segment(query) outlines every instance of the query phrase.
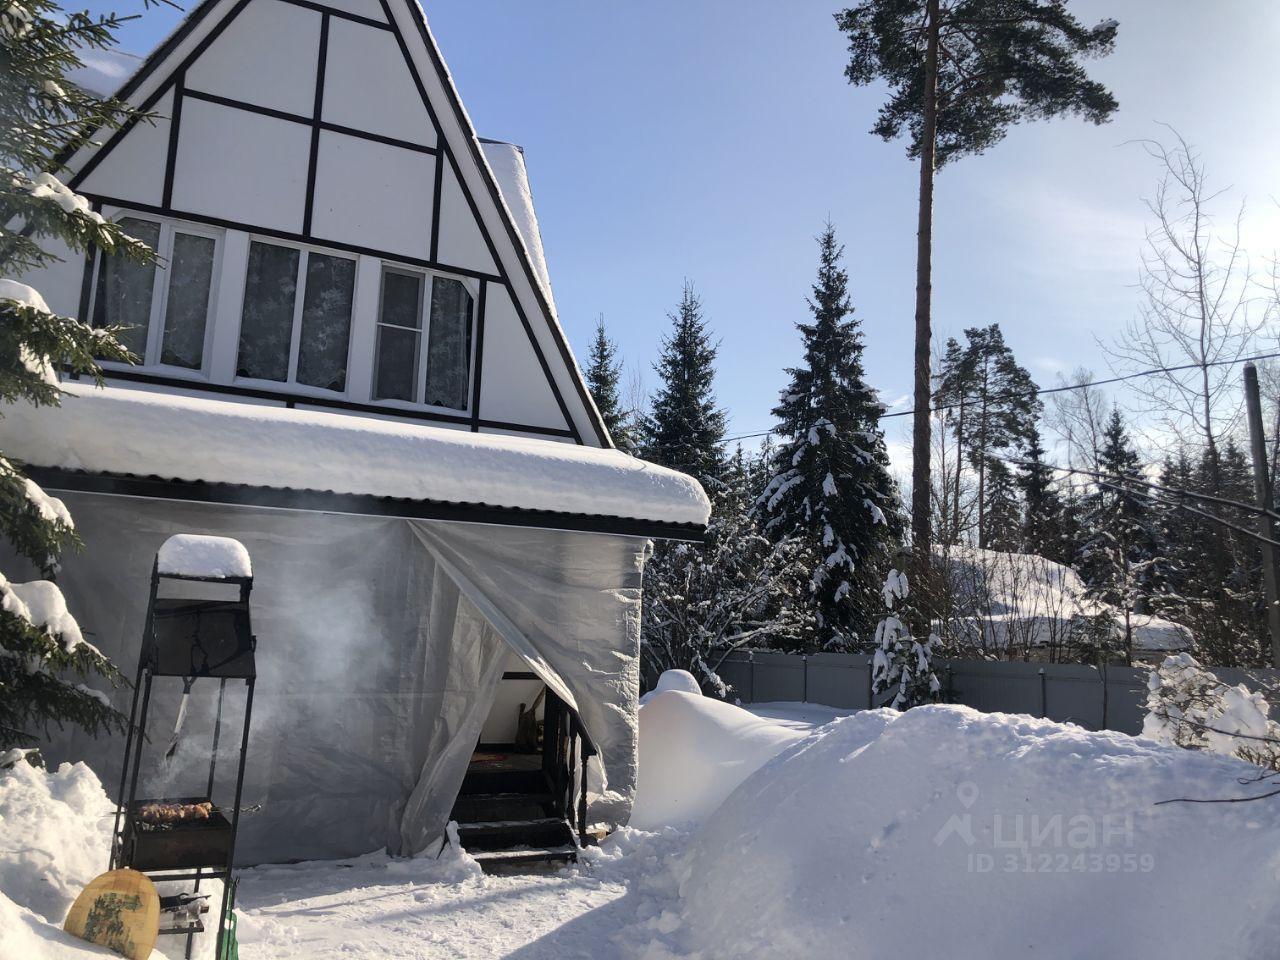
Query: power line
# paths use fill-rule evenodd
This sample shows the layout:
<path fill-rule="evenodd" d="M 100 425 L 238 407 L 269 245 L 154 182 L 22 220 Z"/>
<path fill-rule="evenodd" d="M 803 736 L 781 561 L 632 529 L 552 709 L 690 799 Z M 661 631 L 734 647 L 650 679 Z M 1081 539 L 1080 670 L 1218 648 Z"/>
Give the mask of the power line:
<path fill-rule="evenodd" d="M 1167 367 L 1159 367 L 1118 376 L 1077 384 L 1069 384 L 1030 391 L 999 394 L 990 397 L 987 401 L 1041 396 L 1098 386 L 1103 386 L 1157 374 L 1165 374 L 1280 358 L 1280 352 L 1247 357 Z M 779 432 L 778 427 L 767 430 L 732 436 L 723 439 L 719 443 L 727 443 L 764 436 Z M 914 409 L 882 413 L 881 419 L 910 416 L 914 414 Z M 962 403 L 931 405 L 931 412 L 954 409 L 958 409 Z"/>
<path fill-rule="evenodd" d="M 1106 482 L 1114 488 L 1117 483 L 1140 486 L 1160 493 L 1189 498 L 1228 507 L 1257 515 L 1266 515 L 1280 521 L 1280 513 L 1255 505 L 1186 489 L 1145 481 L 1133 476 L 1104 473 L 1085 469 L 1040 463 L 1009 457 L 991 456 L 1003 462 L 1023 467 L 1043 466 L 1054 471 L 1090 477 L 1101 482 Z"/>

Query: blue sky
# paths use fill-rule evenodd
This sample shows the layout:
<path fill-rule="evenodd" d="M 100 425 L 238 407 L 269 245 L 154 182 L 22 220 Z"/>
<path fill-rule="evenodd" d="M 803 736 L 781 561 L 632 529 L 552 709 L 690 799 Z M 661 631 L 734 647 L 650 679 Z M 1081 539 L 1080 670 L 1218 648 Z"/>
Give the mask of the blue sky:
<path fill-rule="evenodd" d="M 592 0 L 426 0 L 428 18 L 480 134 L 524 145 L 560 315 L 580 358 L 600 312 L 629 363 L 654 387 L 650 364 L 686 277 L 694 283 L 721 344 L 718 391 L 735 433 L 767 428 L 785 367 L 800 355 L 795 329 L 816 265 L 815 235 L 829 216 L 845 245 L 853 299 L 866 331 L 868 376 L 891 405 L 909 391 L 917 172 L 900 143 L 886 144 L 868 133 L 883 92 L 849 87 L 843 79 L 844 43 L 831 18 L 839 2 L 739 0 L 652 0 L 643 4 L 601 3 Z M 965 159 L 940 173 L 936 206 L 935 331 L 941 337 L 977 324 L 1000 323 L 1015 352 L 1042 385 L 1077 365 L 1107 369 L 1097 341 L 1109 339 L 1135 314 L 1137 269 L 1146 218 L 1140 199 L 1151 192 L 1157 170 L 1133 140 L 1163 135 L 1157 121 L 1173 124 L 1201 150 L 1214 182 L 1229 189 L 1222 215 L 1247 198 L 1246 241 L 1259 267 L 1280 239 L 1280 116 L 1274 51 L 1280 46 L 1280 5 L 1246 0 L 1075 1 L 1070 6 L 1086 23 L 1113 16 L 1121 22 L 1117 51 L 1091 70 L 1112 88 L 1122 105 L 1114 122 L 1098 128 L 1069 119 L 1021 127 L 985 156 Z M 144 54 L 172 28 L 177 13 L 152 9 L 123 32 L 121 49 Z M 905 417 L 889 426 L 893 446 L 905 438 Z"/>

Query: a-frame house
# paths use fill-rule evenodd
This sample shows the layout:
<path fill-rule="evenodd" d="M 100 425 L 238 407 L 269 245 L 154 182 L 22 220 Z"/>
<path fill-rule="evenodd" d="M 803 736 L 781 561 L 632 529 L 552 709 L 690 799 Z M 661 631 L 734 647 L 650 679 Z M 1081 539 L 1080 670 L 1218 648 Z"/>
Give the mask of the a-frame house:
<path fill-rule="evenodd" d="M 107 365 L 107 388 L 68 382 L 62 408 L 10 407 L 0 425 L 0 447 L 70 506 L 87 550 L 67 560 L 59 583 L 94 642 L 128 671 L 137 660 L 153 556 L 166 537 L 183 532 L 239 538 L 253 557 L 258 679 L 238 853 L 246 862 L 437 850 L 448 819 L 463 820 L 462 842 L 500 857 L 574 856 L 589 823 L 625 823 L 635 786 L 640 580 L 650 538 L 700 539 L 710 508 L 696 481 L 613 450 L 556 318 L 519 152 L 477 138 L 416 0 L 204 0 L 126 83 L 118 96 L 158 117 L 123 129 L 70 158 L 70 186 L 159 251 L 160 264 L 141 267 L 110 256 L 77 257 L 26 278 L 57 312 L 124 326 L 138 365 Z M 116 748 L 56 730 L 46 749 L 53 758 L 88 759 L 111 785 L 121 767 Z M 177 791 L 184 769 L 207 769 L 209 746 L 182 744 L 155 790 Z M 179 709 L 157 693 L 151 716 Z"/>
<path fill-rule="evenodd" d="M 119 377 L 175 387 L 411 418 L 467 428 L 554 437 L 599 447 L 611 445 L 556 320 L 546 279 L 536 270 L 421 13 L 413 0 L 239 0 L 202 3 L 124 86 L 119 96 L 158 119 L 129 125 L 71 159 L 71 186 L 112 219 L 124 217 L 171 262 L 166 272 L 90 263 L 73 285 L 63 271 L 45 297 L 67 313 L 135 326 L 130 343 L 144 362 Z M 253 304 L 291 282 L 291 303 Z"/>

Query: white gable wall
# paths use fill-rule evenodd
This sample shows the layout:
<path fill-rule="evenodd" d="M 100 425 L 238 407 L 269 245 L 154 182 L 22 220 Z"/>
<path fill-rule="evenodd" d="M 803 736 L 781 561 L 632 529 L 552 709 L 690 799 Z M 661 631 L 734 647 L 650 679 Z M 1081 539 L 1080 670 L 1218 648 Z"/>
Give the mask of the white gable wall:
<path fill-rule="evenodd" d="M 152 123 L 139 123 L 128 133 L 106 159 L 95 169 L 81 186 L 83 190 L 110 196 L 129 197 L 143 203 L 157 205 L 162 203 L 165 174 L 165 161 L 170 132 L 170 117 L 172 113 L 173 95 L 170 91 L 164 95 L 154 108 L 159 117 Z"/>
<path fill-rule="evenodd" d="M 301 231 L 305 210 L 307 167 L 311 138 L 310 127 L 191 98 L 184 98 L 174 173 L 172 205 L 173 209 L 295 233 Z"/>
<path fill-rule="evenodd" d="M 395 32 L 372 21 L 386 22 L 382 5 L 372 0 L 319 0 L 325 9 L 278 0 L 206 0 L 161 60 L 148 65 L 127 91 L 130 102 L 166 115 L 155 127 L 139 125 L 72 159 L 71 170 L 90 167 L 77 187 L 108 214 L 158 218 L 175 230 L 215 231 L 219 248 L 208 322 L 213 325 L 202 370 L 143 369 L 148 382 L 274 391 L 277 381 L 246 383 L 236 374 L 248 252 L 256 239 L 357 261 L 346 384 L 339 392 L 279 382 L 286 399 L 313 396 L 349 402 L 368 415 L 419 414 L 415 405 L 373 398 L 383 270 L 392 266 L 426 275 L 454 275 L 474 298 L 471 377 L 465 409 L 422 410 L 420 415 L 465 429 L 522 432 L 599 444 L 593 413 L 543 291 L 529 282 L 527 252 L 491 193 L 490 174 L 473 152 L 472 131 L 455 114 L 452 86 L 442 80 L 406 0 L 389 0 L 390 10 L 411 59 L 406 61 Z M 78 306 L 83 270 L 74 290 L 49 295 Z"/>
<path fill-rule="evenodd" d="M 360 245 L 387 251 L 409 253 L 429 250 L 431 232 L 433 183 L 437 156 L 329 131 L 322 131 L 319 137 L 311 235 L 320 240 L 346 241 L 358 236 Z"/>
<path fill-rule="evenodd" d="M 321 24 L 321 13 L 276 0 L 253 0 L 231 23 L 187 71 L 186 84 L 187 88 L 308 117 L 313 110 Z"/>
<path fill-rule="evenodd" d="M 325 121 L 427 146 L 436 146 L 436 137 L 430 116 L 422 101 L 393 33 L 335 17 L 331 20 L 326 65 L 322 117 Z"/>

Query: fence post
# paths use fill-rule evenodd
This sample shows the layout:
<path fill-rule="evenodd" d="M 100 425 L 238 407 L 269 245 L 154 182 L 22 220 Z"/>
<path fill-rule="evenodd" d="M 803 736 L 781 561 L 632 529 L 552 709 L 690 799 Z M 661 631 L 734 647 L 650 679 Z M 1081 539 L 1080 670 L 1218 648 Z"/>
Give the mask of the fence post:
<path fill-rule="evenodd" d="M 1047 718 L 1047 675 L 1043 666 L 1038 669 L 1038 673 L 1040 686 L 1040 718 Z"/>
<path fill-rule="evenodd" d="M 802 702 L 808 703 L 808 656 L 802 654 Z"/>

